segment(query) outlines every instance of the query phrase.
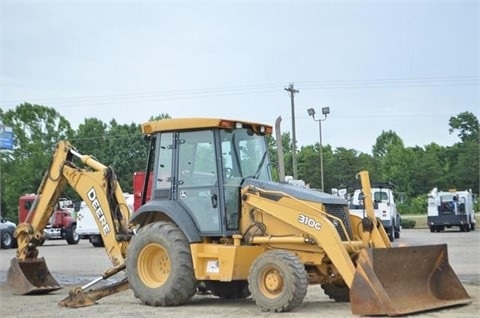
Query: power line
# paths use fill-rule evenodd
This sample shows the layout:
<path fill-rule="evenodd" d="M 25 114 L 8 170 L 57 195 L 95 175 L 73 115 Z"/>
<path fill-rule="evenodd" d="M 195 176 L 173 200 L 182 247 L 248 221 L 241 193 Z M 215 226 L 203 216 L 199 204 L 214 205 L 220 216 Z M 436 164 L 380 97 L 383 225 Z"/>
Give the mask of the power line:
<path fill-rule="evenodd" d="M 296 82 L 302 84 L 302 87 L 311 88 L 336 88 L 365 87 L 374 87 L 411 86 L 417 87 L 430 86 L 445 86 L 468 85 L 472 85 L 479 84 L 480 80 L 480 76 L 459 76 L 455 77 L 437 77 L 415 78 L 394 78 L 380 79 L 358 80 L 338 80 L 318 81 Z"/>
<path fill-rule="evenodd" d="M 50 103 L 59 103 L 58 108 L 75 107 L 85 105 L 108 105 L 118 103 L 151 102 L 167 100 L 193 99 L 248 94 L 260 94 L 277 92 L 282 83 L 265 83 L 264 84 L 203 88 L 184 90 L 173 90 L 153 92 L 88 96 L 83 96 L 60 98 L 46 98 L 34 99 L 35 102 Z M 400 87 L 427 87 L 450 86 L 466 86 L 479 85 L 480 81 L 480 76 L 459 76 L 455 77 L 438 77 L 416 78 L 393 78 L 361 80 L 334 80 L 297 82 L 298 85 L 307 90 L 338 89 L 377 88 Z M 2 104 L 18 104 L 24 101 L 7 100 L 9 101 L 2 101 Z"/>

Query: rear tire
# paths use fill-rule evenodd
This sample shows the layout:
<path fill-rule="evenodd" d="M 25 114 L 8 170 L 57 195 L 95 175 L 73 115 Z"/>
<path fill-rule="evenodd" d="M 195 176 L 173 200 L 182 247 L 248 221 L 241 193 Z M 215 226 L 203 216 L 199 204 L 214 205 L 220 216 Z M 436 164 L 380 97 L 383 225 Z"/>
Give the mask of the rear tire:
<path fill-rule="evenodd" d="M 286 312 L 291 310 L 301 304 L 307 292 L 308 282 L 305 268 L 296 255 L 290 252 L 281 250 L 271 250 L 257 257 L 250 268 L 248 281 L 250 290 L 252 297 L 256 304 L 262 311 L 281 312 Z"/>
<path fill-rule="evenodd" d="M 173 223 L 161 221 L 145 225 L 132 239 L 127 252 L 126 267 L 126 275 L 135 297 L 141 300 L 144 304 L 152 306 L 175 306 L 185 304 L 196 292 L 197 282 L 195 278 L 191 253 L 189 243 L 179 228 Z"/>
<path fill-rule="evenodd" d="M 240 281 L 223 282 L 217 281 L 205 281 L 206 290 L 210 290 L 213 295 L 223 299 L 242 299 L 246 298 L 250 296 L 250 292 L 248 286 L 248 281 Z"/>
<path fill-rule="evenodd" d="M 350 300 L 350 290 L 347 285 L 327 284 L 322 284 L 321 286 L 324 291 L 324 292 L 329 298 L 334 300 L 337 302 L 349 302 Z"/>

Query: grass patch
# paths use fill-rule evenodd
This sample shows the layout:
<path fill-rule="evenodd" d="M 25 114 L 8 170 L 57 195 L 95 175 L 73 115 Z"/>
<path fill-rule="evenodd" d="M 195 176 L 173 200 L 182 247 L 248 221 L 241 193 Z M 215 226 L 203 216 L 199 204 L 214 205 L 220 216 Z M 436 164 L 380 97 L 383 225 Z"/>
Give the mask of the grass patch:
<path fill-rule="evenodd" d="M 401 215 L 402 220 L 410 220 L 415 221 L 415 229 L 425 229 L 430 227 L 427 224 L 427 215 L 422 215 L 412 214 L 410 215 Z M 480 213 L 475 213 L 475 218 L 479 223 L 480 221 Z"/>

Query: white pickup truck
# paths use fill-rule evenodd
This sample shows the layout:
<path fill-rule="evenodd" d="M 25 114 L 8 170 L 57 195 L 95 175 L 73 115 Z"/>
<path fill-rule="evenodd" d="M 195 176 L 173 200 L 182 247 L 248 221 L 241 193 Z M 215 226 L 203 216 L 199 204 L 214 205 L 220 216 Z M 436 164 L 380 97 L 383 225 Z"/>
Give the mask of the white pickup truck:
<path fill-rule="evenodd" d="M 381 220 L 383 226 L 388 235 L 390 241 L 392 242 L 396 239 L 400 238 L 401 226 L 401 217 L 397 210 L 395 200 L 392 189 L 387 187 L 372 187 L 371 190 L 372 200 L 374 204 L 374 212 L 376 217 Z M 349 201 L 350 213 L 354 214 L 362 218 L 366 216 L 362 191 L 360 189 L 356 189 L 351 197 Z"/>
<path fill-rule="evenodd" d="M 81 201 L 77 213 L 77 224 L 76 233 L 83 239 L 89 239 L 89 242 L 95 247 L 103 247 L 104 243 L 97 225 L 93 215 L 85 203 L 86 202 Z M 133 211 L 134 199 L 134 194 L 124 193 L 124 197 L 131 212 Z"/>

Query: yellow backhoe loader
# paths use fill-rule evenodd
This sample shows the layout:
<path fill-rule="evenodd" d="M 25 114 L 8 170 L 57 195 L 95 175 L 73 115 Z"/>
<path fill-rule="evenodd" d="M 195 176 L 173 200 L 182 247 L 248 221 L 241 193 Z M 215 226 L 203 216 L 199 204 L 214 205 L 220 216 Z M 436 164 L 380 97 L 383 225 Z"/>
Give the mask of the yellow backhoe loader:
<path fill-rule="evenodd" d="M 121 233 L 130 238 L 127 228 L 137 229 L 128 244 L 122 241 L 121 257 L 124 261 L 126 278 L 134 294 L 142 303 L 152 306 L 175 306 L 187 303 L 201 283 L 214 295 L 226 299 L 251 297 L 262 311 L 289 312 L 303 302 L 309 284 L 320 284 L 326 294 L 336 301 L 350 301 L 352 313 L 358 315 L 400 315 L 470 303 L 471 299 L 448 263 L 447 245 L 393 247 L 381 223 L 374 216 L 368 172 L 362 171 L 358 174 L 365 194 L 366 217 L 362 219 L 349 213 L 347 202 L 342 198 L 321 192 L 272 181 L 272 173 L 265 137 L 273 132 L 271 126 L 251 122 L 210 118 L 152 120 L 141 125 L 142 132 L 150 141 L 147 170 L 145 174 L 144 189 L 142 196 L 142 206 L 130 217 L 129 226 L 114 219 L 115 224 L 122 224 Z M 17 237 L 25 239 L 9 272 L 22 271 L 21 277 L 38 274 L 40 267 L 24 269 L 16 264 L 28 261 L 23 252 L 31 241 L 35 247 L 32 228 L 20 224 Z M 119 201 L 122 194 L 120 190 L 115 196 Z M 122 214 L 126 220 L 126 209 Z"/>

